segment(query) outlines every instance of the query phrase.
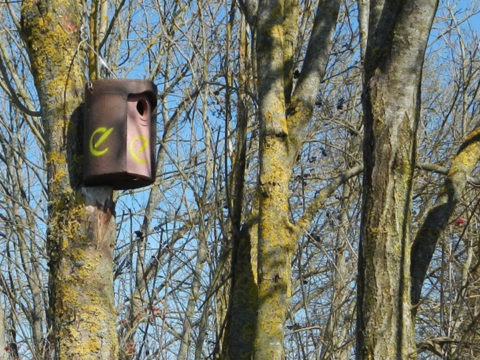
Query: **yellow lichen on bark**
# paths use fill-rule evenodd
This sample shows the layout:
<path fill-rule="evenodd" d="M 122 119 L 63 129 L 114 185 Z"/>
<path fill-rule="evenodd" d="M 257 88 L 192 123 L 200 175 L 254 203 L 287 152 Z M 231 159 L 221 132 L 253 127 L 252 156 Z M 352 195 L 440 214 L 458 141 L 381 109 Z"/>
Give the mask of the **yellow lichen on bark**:
<path fill-rule="evenodd" d="M 279 132 L 272 133 L 263 134 L 261 142 L 261 164 L 259 184 L 259 205 L 260 213 L 258 249 L 258 317 L 257 334 L 255 342 L 255 359 L 282 359 L 283 352 L 284 323 L 291 293 L 291 263 L 297 240 L 297 234 L 289 220 L 289 182 L 291 174 L 291 152 L 296 150 L 289 148 L 288 138 L 285 133 Z M 265 121 L 276 121 L 277 125 L 285 121 L 285 117 L 267 118 Z"/>
<path fill-rule="evenodd" d="M 450 169 L 447 175 L 449 177 L 453 176 L 459 172 L 463 172 L 466 170 L 471 171 L 476 164 L 478 160 L 478 155 L 480 152 L 480 127 L 477 127 L 470 132 L 466 137 L 457 155 L 454 160 Z"/>
<path fill-rule="evenodd" d="M 49 84 L 48 88 L 53 91 L 58 90 L 63 90 L 70 68 L 74 69 L 71 65 L 72 58 L 76 53 L 78 42 L 78 31 L 81 24 L 81 6 L 80 2 L 68 2 L 68 11 L 59 14 L 60 9 L 65 9 L 67 3 L 59 0 L 40 3 L 34 0 L 28 0 L 23 2 L 21 10 L 23 24 L 23 34 L 27 44 L 35 54 L 37 56 L 31 58 L 35 81 L 39 83 L 47 79 Z M 54 79 L 50 79 L 49 76 L 52 71 L 59 75 Z"/>
<path fill-rule="evenodd" d="M 290 141 L 290 125 L 287 113 L 287 102 L 290 98 L 292 80 L 290 74 L 291 70 L 295 29 L 286 29 L 285 25 L 292 25 L 296 16 L 291 13 L 285 14 L 285 6 L 294 5 L 282 1 L 266 3 L 259 17 L 258 28 L 257 57 L 259 75 L 259 85 L 261 129 L 260 144 L 260 170 L 258 188 L 259 206 L 257 283 L 258 289 L 258 304 L 256 333 L 254 347 L 254 359 L 283 359 L 284 323 L 291 293 L 291 262 L 297 241 L 297 233 L 289 220 L 289 183 L 293 164 L 299 145 Z"/>
<path fill-rule="evenodd" d="M 79 31 L 81 24 L 82 4 L 78 1 L 62 1 L 58 0 L 42 1 L 27 0 L 23 2 L 21 9 L 22 36 L 25 41 L 29 54 L 34 81 L 39 94 L 42 111 L 42 119 L 45 130 L 47 148 L 60 153 L 61 147 L 65 148 L 64 139 L 70 123 L 70 117 L 81 102 L 81 93 L 83 86 L 83 74 L 75 57 L 79 57 Z"/>
<path fill-rule="evenodd" d="M 53 307 L 59 327 L 58 331 L 59 353 L 64 356 L 79 356 L 83 359 L 101 359 L 102 345 L 108 344 L 107 339 L 116 339 L 115 318 L 112 297 L 110 293 L 111 279 L 103 271 L 103 254 L 84 237 L 79 239 L 78 236 L 84 232 L 80 229 L 76 229 L 77 238 L 71 238 L 67 245 L 65 240 L 58 251 L 62 252 L 55 282 L 56 290 Z M 80 219 L 85 219 L 86 210 L 82 209 L 82 215 L 78 215 Z M 116 353 L 116 344 L 110 344 Z M 81 317 L 81 321 L 78 321 L 77 317 Z M 79 223 L 74 227 L 82 225 Z M 102 344 L 103 340 L 107 344 Z"/>
<path fill-rule="evenodd" d="M 51 152 L 48 154 L 48 158 L 47 161 L 52 164 L 55 164 L 62 165 L 66 164 L 66 158 L 64 154 L 62 154 L 55 152 Z"/>

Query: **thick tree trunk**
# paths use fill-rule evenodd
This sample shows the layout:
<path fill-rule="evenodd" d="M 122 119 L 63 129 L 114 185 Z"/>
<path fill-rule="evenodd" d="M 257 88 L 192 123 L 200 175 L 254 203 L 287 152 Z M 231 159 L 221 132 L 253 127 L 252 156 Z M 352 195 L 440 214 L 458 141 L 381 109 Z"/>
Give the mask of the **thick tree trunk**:
<path fill-rule="evenodd" d="M 80 48 L 80 29 L 82 24 L 83 2 L 75 1 L 43 0 L 39 1 L 29 0 L 22 3 L 22 35 L 26 43 L 34 79 L 41 105 L 42 123 L 45 132 L 49 210 L 47 241 L 50 272 L 49 290 L 50 294 L 50 307 L 51 345 L 54 349 L 56 359 L 116 359 L 118 351 L 115 310 L 113 300 L 113 252 L 115 237 L 115 219 L 111 188 L 80 188 L 82 162 L 78 141 L 81 128 L 81 105 L 83 94 L 83 72 L 79 65 Z"/>
<path fill-rule="evenodd" d="M 416 132 L 420 114 L 420 90 L 421 74 L 426 43 L 437 4 L 436 0 L 416 1 L 372 1 L 370 3 L 370 15 L 367 46 L 365 58 L 364 99 L 364 161 L 363 208 L 359 254 L 357 337 L 357 359 L 403 359 L 416 358 L 413 323 L 410 314 L 410 224 L 411 196 L 416 153 Z"/>
<path fill-rule="evenodd" d="M 328 57 L 331 37 L 337 18 L 339 7 L 339 1 L 320 2 L 315 19 L 313 28 L 302 70 L 296 87 L 293 91 L 293 78 L 294 52 L 296 47 L 298 26 L 298 1 L 286 1 L 266 0 L 259 4 L 257 16 L 257 38 L 256 51 L 258 82 L 260 133 L 260 170 L 258 186 L 259 208 L 258 247 L 258 265 L 257 282 L 258 290 L 257 323 L 254 350 L 254 359 L 283 359 L 284 324 L 291 296 L 291 262 L 300 235 L 304 228 L 291 223 L 289 216 L 289 184 L 293 166 L 303 143 L 305 129 L 311 119 L 313 106 Z"/>
<path fill-rule="evenodd" d="M 306 127 L 310 121 L 320 82 L 324 74 L 329 53 L 331 36 L 336 23 L 340 2 L 324 0 L 320 1 L 302 70 L 295 89 L 293 85 L 294 56 L 297 40 L 299 3 L 295 0 L 263 0 L 258 3 L 253 0 L 241 5 L 247 20 L 256 29 L 256 65 L 259 106 L 258 116 L 260 125 L 260 170 L 255 203 L 255 216 L 252 222 L 241 227 L 239 222 L 235 227 L 232 267 L 233 272 L 226 352 L 225 357 L 231 359 L 283 359 L 284 324 L 289 303 L 291 290 L 291 261 L 302 231 L 309 226 L 310 214 L 297 226 L 289 221 L 289 182 L 295 160 L 303 144 Z M 253 229 L 259 230 L 253 235 Z"/>
<path fill-rule="evenodd" d="M 291 261 L 296 245 L 296 237 L 289 219 L 289 182 L 292 168 L 298 146 L 291 146 L 290 142 L 286 111 L 288 80 L 283 77 L 290 71 L 286 67 L 291 59 L 286 58 L 290 52 L 285 48 L 286 32 L 283 27 L 284 19 L 284 3 L 280 1 L 265 1 L 260 4 L 257 20 L 257 54 L 260 130 L 260 171 L 258 187 L 259 205 L 258 250 L 258 290 L 257 323 L 254 351 L 254 360 L 268 359 L 277 360 L 283 359 L 284 324 L 289 301 L 291 282 Z"/>
<path fill-rule="evenodd" d="M 297 243 L 297 235 L 289 221 L 288 202 L 289 191 L 288 186 L 292 160 L 288 152 L 287 141 L 275 134 L 263 136 L 261 140 L 261 162 L 259 191 L 260 203 L 258 249 L 258 297 L 257 324 L 255 346 L 255 359 L 283 359 L 284 324 L 291 294 L 291 262 Z"/>

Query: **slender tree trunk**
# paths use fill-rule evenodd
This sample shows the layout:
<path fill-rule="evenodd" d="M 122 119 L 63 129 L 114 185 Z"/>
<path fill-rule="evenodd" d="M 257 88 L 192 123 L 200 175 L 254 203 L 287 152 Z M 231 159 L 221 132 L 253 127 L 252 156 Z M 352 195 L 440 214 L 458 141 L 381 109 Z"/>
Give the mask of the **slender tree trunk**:
<path fill-rule="evenodd" d="M 403 359 L 416 358 L 413 323 L 410 314 L 410 224 L 411 196 L 416 154 L 416 132 L 420 114 L 420 85 L 424 54 L 431 25 L 437 5 L 437 0 L 413 1 L 372 1 L 370 3 L 370 15 L 367 46 L 365 58 L 364 99 L 364 161 L 363 208 L 359 254 L 357 337 L 357 359 Z"/>
<path fill-rule="evenodd" d="M 5 340 L 6 339 L 5 335 L 5 316 L 3 307 L 0 307 L 0 360 L 7 360 L 8 358 L 8 354 L 7 350 L 10 348 L 7 348 L 7 344 Z"/>
<path fill-rule="evenodd" d="M 79 155 L 81 145 L 77 143 L 81 129 L 81 105 L 83 94 L 83 72 L 79 65 L 82 52 L 80 48 L 80 31 L 83 13 L 83 2 L 72 0 L 26 0 L 22 6 L 22 35 L 26 43 L 34 79 L 41 105 L 42 123 L 45 133 L 49 211 L 47 241 L 50 272 L 49 288 L 50 294 L 50 305 L 49 312 L 51 331 L 50 339 L 57 359 L 116 359 L 118 354 L 115 310 L 113 300 L 113 251 L 115 239 L 115 219 L 111 188 L 81 188 L 82 159 Z"/>
<path fill-rule="evenodd" d="M 178 360 L 184 360 L 188 358 L 188 352 L 190 344 L 190 338 L 193 326 L 195 308 L 197 304 L 201 282 L 202 269 L 204 264 L 207 259 L 207 245 L 204 236 L 205 234 L 202 229 L 201 239 L 199 241 L 197 252 L 197 258 L 188 301 L 184 316 L 180 347 L 177 357 Z"/>
<path fill-rule="evenodd" d="M 351 192 L 350 185 L 345 184 L 342 191 L 342 206 L 340 212 L 340 222 L 336 236 L 334 265 L 334 269 L 332 280 L 333 287 L 330 302 L 330 308 L 328 321 L 325 327 L 323 336 L 325 340 L 320 354 L 319 359 L 326 359 L 339 360 L 348 359 L 348 349 L 345 345 L 348 323 L 345 319 L 346 316 L 350 316 L 348 299 L 351 294 L 351 290 L 349 284 L 349 277 L 351 272 L 347 263 L 346 253 L 347 247 L 349 224 L 349 207 L 351 203 Z"/>
<path fill-rule="evenodd" d="M 256 255 L 256 248 L 258 233 L 257 209 L 249 218 L 253 221 L 248 225 L 242 225 L 242 220 L 248 217 L 241 213 L 245 205 L 243 201 L 246 163 L 248 121 L 249 117 L 247 103 L 248 83 L 252 70 L 248 65 L 249 43 L 247 39 L 247 25 L 244 17 L 242 16 L 239 38 L 239 66 L 238 79 L 239 85 L 237 107 L 237 113 L 236 146 L 231 185 L 231 216 L 230 216 L 232 232 L 231 240 L 232 244 L 231 259 L 231 287 L 228 299 L 229 303 L 228 307 L 224 340 L 222 346 L 222 359 L 250 360 L 253 353 L 253 343 L 255 336 L 257 295 L 256 278 Z"/>
<path fill-rule="evenodd" d="M 240 232 L 233 235 L 231 291 L 229 297 L 229 305 L 227 313 L 227 324 L 225 340 L 221 359 L 235 360 L 251 360 L 253 352 L 253 345 L 255 337 L 255 328 L 257 321 L 256 307 L 257 301 L 256 270 L 252 266 L 257 263 L 252 258 L 253 253 L 252 246 L 253 242 L 256 246 L 258 227 L 256 223 L 251 227 L 247 227 Z"/>

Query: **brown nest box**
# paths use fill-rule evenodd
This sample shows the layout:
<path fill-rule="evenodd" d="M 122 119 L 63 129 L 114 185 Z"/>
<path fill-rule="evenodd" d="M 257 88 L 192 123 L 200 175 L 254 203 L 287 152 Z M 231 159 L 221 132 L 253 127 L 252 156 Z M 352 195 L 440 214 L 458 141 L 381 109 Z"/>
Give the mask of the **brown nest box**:
<path fill-rule="evenodd" d="M 155 118 L 157 89 L 153 82 L 146 80 L 107 79 L 94 81 L 86 86 L 85 95 L 84 144 L 84 185 L 89 186 L 111 186 L 115 189 L 132 189 L 147 186 L 155 181 L 155 145 L 156 133 Z"/>

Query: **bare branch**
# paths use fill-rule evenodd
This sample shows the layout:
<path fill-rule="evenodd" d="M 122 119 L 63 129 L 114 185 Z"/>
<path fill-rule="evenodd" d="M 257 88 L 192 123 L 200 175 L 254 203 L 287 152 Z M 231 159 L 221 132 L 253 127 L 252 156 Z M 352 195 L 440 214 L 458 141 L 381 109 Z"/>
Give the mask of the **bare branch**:
<path fill-rule="evenodd" d="M 296 224 L 297 230 L 302 231 L 308 229 L 313 219 L 319 210 L 324 207 L 325 200 L 340 186 L 350 179 L 360 174 L 363 170 L 363 166 L 360 165 L 347 170 L 339 176 L 333 180 L 330 184 L 321 190 L 315 199 L 305 211 L 301 217 Z"/>
<path fill-rule="evenodd" d="M 469 175 L 476 165 L 480 156 L 480 127 L 476 127 L 467 137 L 454 160 L 446 178 L 443 190 L 438 197 L 434 206 L 428 213 L 423 224 L 416 235 L 412 248 L 411 257 L 411 274 L 412 278 L 411 293 L 411 301 L 413 305 L 413 314 L 415 314 L 419 303 L 423 283 L 438 240 L 445 229 L 465 187 Z"/>
<path fill-rule="evenodd" d="M 305 58 L 300 76 L 292 97 L 292 102 L 288 113 L 299 116 L 293 118 L 293 127 L 303 127 L 310 119 L 310 115 L 316 100 L 318 90 L 322 79 L 324 75 L 330 52 L 331 42 L 331 38 L 337 22 L 340 4 L 340 0 L 329 1 L 327 0 L 321 0 L 318 5 L 313 27 Z"/>
<path fill-rule="evenodd" d="M 5 89 L 8 93 L 11 100 L 19 109 L 21 111 L 28 115 L 35 117 L 40 117 L 42 112 L 32 110 L 28 108 L 22 103 L 18 97 L 16 92 L 9 80 L 8 73 L 3 60 L 2 56 L 0 56 L 0 72 L 5 85 L 7 89 Z"/>

